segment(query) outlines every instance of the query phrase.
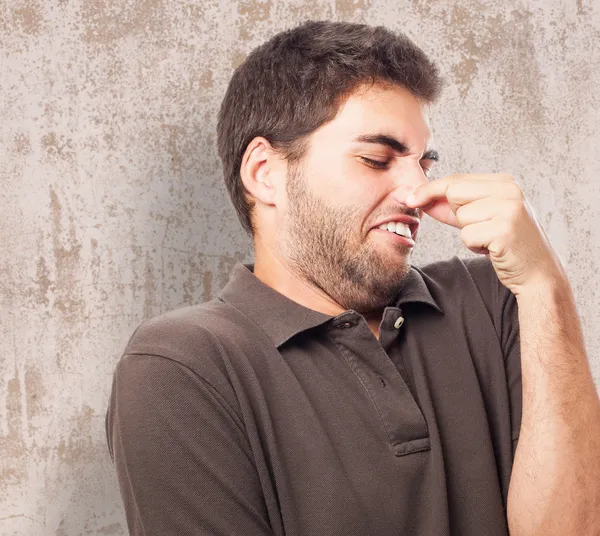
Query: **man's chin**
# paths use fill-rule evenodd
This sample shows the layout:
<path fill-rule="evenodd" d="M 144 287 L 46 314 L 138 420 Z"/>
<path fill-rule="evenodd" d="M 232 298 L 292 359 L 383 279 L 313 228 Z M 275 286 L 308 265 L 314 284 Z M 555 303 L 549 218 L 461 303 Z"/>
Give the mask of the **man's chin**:
<path fill-rule="evenodd" d="M 412 248 L 404 246 L 398 246 L 400 247 L 390 248 L 390 251 L 384 251 L 378 250 L 373 254 L 377 256 L 377 260 L 373 259 L 374 264 L 376 262 L 382 272 L 388 273 L 390 271 L 396 272 L 408 270 L 407 266 L 410 267 L 411 261 Z"/>

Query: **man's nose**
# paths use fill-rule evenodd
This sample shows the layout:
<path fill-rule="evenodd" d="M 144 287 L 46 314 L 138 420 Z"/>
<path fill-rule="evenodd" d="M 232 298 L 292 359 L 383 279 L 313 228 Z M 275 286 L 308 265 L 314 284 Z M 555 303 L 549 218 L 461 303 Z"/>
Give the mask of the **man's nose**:
<path fill-rule="evenodd" d="M 400 170 L 395 178 L 396 186 L 393 192 L 393 196 L 396 201 L 402 204 L 406 204 L 406 198 L 415 191 L 417 187 L 428 182 L 428 178 L 420 165 L 418 164 L 415 166 L 406 166 L 404 169 Z"/>

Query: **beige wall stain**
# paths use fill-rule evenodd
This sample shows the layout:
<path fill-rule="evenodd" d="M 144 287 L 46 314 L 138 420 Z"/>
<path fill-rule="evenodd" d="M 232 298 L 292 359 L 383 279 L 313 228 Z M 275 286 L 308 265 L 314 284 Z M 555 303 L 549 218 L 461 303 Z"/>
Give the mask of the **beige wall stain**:
<path fill-rule="evenodd" d="M 200 279 L 203 271 L 200 259 L 197 261 L 191 257 L 189 261 L 186 265 L 184 272 L 188 272 L 186 278 L 183 282 L 182 285 L 183 294 L 182 299 L 183 304 L 188 305 L 192 305 L 195 300 L 195 295 L 198 288 L 202 283 Z"/>
<path fill-rule="evenodd" d="M 22 387 L 18 369 L 14 369 L 14 377 L 7 381 L 4 404 L 5 403 L 7 419 L 4 428 L 8 432 L 0 436 L 0 450 L 3 454 L 0 463 L 0 467 L 15 457 L 19 458 L 23 454 L 24 440 L 22 425 L 23 419 Z"/>
<path fill-rule="evenodd" d="M 591 6 L 584 6 L 584 0 L 578 0 L 576 1 L 577 9 L 577 14 L 580 15 L 584 15 L 588 14 L 589 11 Z M 587 4 L 589 4 L 591 0 L 588 0 Z"/>
<path fill-rule="evenodd" d="M 231 58 L 231 66 L 234 70 L 244 62 L 248 54 L 242 51 L 239 51 L 239 50 L 232 53 Z"/>
<path fill-rule="evenodd" d="M 28 452 L 25 442 L 23 428 L 24 423 L 22 397 L 22 386 L 18 369 L 15 368 L 13 377 L 7 381 L 2 403 L 5 404 L 6 414 L 6 422 L 2 423 L 0 439 L 0 483 L 0 498 L 7 495 L 11 489 L 15 489 L 25 485 L 27 477 L 27 465 L 26 461 Z"/>
<path fill-rule="evenodd" d="M 532 20 L 532 13 L 525 10 L 516 10 L 511 12 L 510 17 L 506 25 L 505 34 L 511 45 L 511 56 L 505 58 L 506 72 L 502 81 L 509 89 L 507 100 L 523 111 L 526 120 L 532 125 L 540 125 L 547 120 L 549 111 L 545 107 L 543 103 L 544 83 L 545 76 L 540 67 L 535 49 L 535 31 Z M 486 52 L 490 55 L 494 50 L 494 45 L 486 42 Z M 490 32 L 496 31 L 496 25 L 501 24 L 492 18 Z M 516 56 L 520 61 L 513 61 Z"/>
<path fill-rule="evenodd" d="M 23 7 L 18 7 L 13 9 L 12 14 L 15 25 L 28 35 L 35 35 L 39 34 L 43 26 L 43 17 L 39 3 L 31 0 L 24 2 Z"/>
<path fill-rule="evenodd" d="M 452 81 L 458 88 L 462 98 L 466 97 L 475 81 L 481 82 L 480 66 L 498 64 L 502 68 L 496 70 L 497 79 L 492 82 L 506 89 L 505 97 L 507 102 L 511 102 L 523 112 L 532 124 L 539 124 L 544 121 L 546 113 L 541 103 L 541 93 L 542 75 L 534 48 L 535 30 L 532 23 L 532 13 L 523 9 L 514 9 L 506 14 L 492 13 L 484 17 L 468 4 L 456 4 L 444 11 L 447 22 L 444 26 L 444 38 L 450 48 L 460 54 L 460 59 L 451 67 Z M 415 4 L 419 10 L 427 9 L 420 3 Z M 428 17 L 434 16 L 429 12 Z"/>
<path fill-rule="evenodd" d="M 75 225 L 71 217 L 69 221 L 69 235 L 67 239 L 71 247 L 63 246 L 62 225 L 62 207 L 55 189 L 50 185 L 50 205 L 52 217 L 52 239 L 54 247 L 54 255 L 56 266 L 55 270 L 56 276 L 55 286 L 56 290 L 53 307 L 66 317 L 75 317 L 83 313 L 85 306 L 83 299 L 76 297 L 77 281 L 81 259 L 81 245 L 77 240 Z"/>
<path fill-rule="evenodd" d="M 40 256 L 37 263 L 37 278 L 35 282 L 37 286 L 36 298 L 37 304 L 42 304 L 47 307 L 49 304 L 49 298 L 48 293 L 53 285 L 53 281 L 49 277 L 50 273 L 44 256 Z"/>
<path fill-rule="evenodd" d="M 461 5 L 456 5 L 452 7 L 450 15 L 450 22 L 447 27 L 449 40 L 452 43 L 460 50 L 462 57 L 461 61 L 453 67 L 453 73 L 461 91 L 463 98 L 469 90 L 471 85 L 471 81 L 475 78 L 478 70 L 478 64 L 485 49 L 485 45 L 478 42 L 478 40 L 481 36 L 493 43 L 494 38 L 489 31 L 481 31 L 476 22 L 476 16 L 467 6 Z"/>
<path fill-rule="evenodd" d="M 54 132 L 50 132 L 42 137 L 41 144 L 44 151 L 50 158 L 55 157 L 59 159 L 68 160 L 72 162 L 74 160 L 75 154 L 72 141 L 64 136 L 59 136 Z"/>
<path fill-rule="evenodd" d="M 145 260 L 145 267 L 143 288 L 144 292 L 144 307 L 143 309 L 145 318 L 149 318 L 154 315 L 155 309 L 154 310 L 156 291 L 157 293 L 156 283 L 157 279 L 155 275 L 150 252 L 146 251 Z"/>
<path fill-rule="evenodd" d="M 212 89 L 213 87 L 213 74 L 212 70 L 205 70 L 207 71 L 203 71 L 200 75 L 200 87 L 203 89 Z"/>
<path fill-rule="evenodd" d="M 51 277 L 51 272 L 46 262 L 45 256 L 39 255 L 36 262 L 35 277 L 31 278 L 31 284 L 22 289 L 21 299 L 30 306 L 47 308 L 50 303 L 50 296 L 53 289 L 54 282 Z M 36 246 L 38 250 L 43 250 L 43 239 L 41 231 Z"/>
<path fill-rule="evenodd" d="M 372 0 L 335 0 L 335 11 L 338 16 L 345 20 L 352 20 L 356 14 L 368 10 L 372 3 Z"/>
<path fill-rule="evenodd" d="M 83 29 L 82 40 L 87 43 L 105 45 L 129 36 L 151 37 L 157 37 L 165 32 L 169 26 L 169 19 L 166 7 L 168 3 L 164 0 L 140 0 L 132 3 L 122 2 L 114 3 L 107 0 L 92 0 L 81 3 L 80 13 Z"/>
<path fill-rule="evenodd" d="M 183 129 L 179 126 L 175 125 L 162 124 L 161 127 L 167 134 L 167 150 L 170 157 L 170 164 L 172 172 L 180 172 L 183 159 L 179 148 L 182 142 L 182 139 L 185 133 Z"/>
<path fill-rule="evenodd" d="M 240 27 L 239 34 L 241 41 L 247 41 L 253 39 L 254 35 L 255 25 L 262 22 L 269 20 L 271 14 L 272 4 L 272 0 L 240 0 L 237 4 L 237 8 L 238 14 L 242 22 Z"/>
<path fill-rule="evenodd" d="M 13 149 L 14 153 L 21 155 L 25 155 L 31 152 L 31 143 L 29 138 L 25 133 L 21 133 L 16 135 L 13 139 Z"/>
<path fill-rule="evenodd" d="M 45 391 L 44 380 L 42 373 L 31 365 L 25 368 L 24 379 L 24 386 L 26 397 L 28 422 L 31 428 L 34 418 L 46 412 L 44 405 L 44 395 Z M 31 429 L 32 435 L 35 430 Z"/>
<path fill-rule="evenodd" d="M 203 292 L 202 299 L 204 302 L 213 299 L 213 281 L 214 277 L 212 271 L 205 271 L 203 277 Z"/>
<path fill-rule="evenodd" d="M 254 0 L 250 1 L 246 0 L 241 0 L 237 5 L 238 14 L 242 17 L 245 17 L 248 23 L 255 23 L 268 20 L 271 14 L 272 0 Z"/>
<path fill-rule="evenodd" d="M 331 2 L 300 2 L 298 3 L 292 2 L 285 7 L 291 19 L 296 21 L 317 20 L 330 20 L 334 19 L 334 6 L 332 6 Z"/>
<path fill-rule="evenodd" d="M 69 465 L 78 464 L 82 462 L 92 462 L 99 457 L 106 455 L 104 444 L 100 444 L 95 440 L 92 432 L 94 415 L 93 409 L 85 403 L 77 415 L 69 419 L 69 436 L 65 439 L 61 439 L 56 449 L 56 454 L 59 460 Z"/>

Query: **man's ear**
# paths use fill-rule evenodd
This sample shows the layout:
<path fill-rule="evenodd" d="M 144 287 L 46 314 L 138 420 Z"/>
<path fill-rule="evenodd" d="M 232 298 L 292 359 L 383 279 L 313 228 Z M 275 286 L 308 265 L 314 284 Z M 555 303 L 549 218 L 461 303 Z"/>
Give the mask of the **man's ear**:
<path fill-rule="evenodd" d="M 279 158 L 269 142 L 264 137 L 256 137 L 249 143 L 243 156 L 240 168 L 240 175 L 245 187 L 255 200 L 266 205 L 274 205 L 277 192 L 277 175 Z"/>

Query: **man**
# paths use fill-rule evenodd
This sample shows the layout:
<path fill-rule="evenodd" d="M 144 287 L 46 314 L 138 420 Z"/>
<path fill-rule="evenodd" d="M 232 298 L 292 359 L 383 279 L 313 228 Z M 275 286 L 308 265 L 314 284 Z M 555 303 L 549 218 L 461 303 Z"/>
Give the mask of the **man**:
<path fill-rule="evenodd" d="M 432 180 L 428 178 L 438 158 L 427 118 L 442 85 L 436 67 L 412 42 L 381 27 L 331 22 L 309 22 L 278 35 L 254 51 L 234 73 L 219 113 L 218 142 L 227 187 L 242 225 L 255 241 L 255 264 L 236 264 L 229 282 L 213 301 L 164 313 L 137 326 L 117 367 L 107 417 L 107 432 L 132 535 L 178 534 L 324 536 L 471 535 L 598 534 L 600 404 L 586 359 L 578 318 L 566 274 L 513 178 L 506 175 L 458 175 Z M 460 229 L 461 240 L 480 257 L 449 259 L 418 268 L 410 263 L 422 213 Z"/>

